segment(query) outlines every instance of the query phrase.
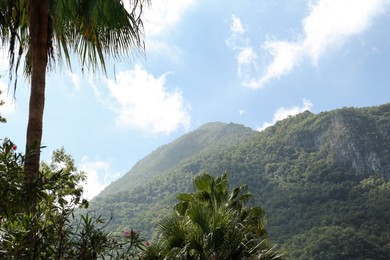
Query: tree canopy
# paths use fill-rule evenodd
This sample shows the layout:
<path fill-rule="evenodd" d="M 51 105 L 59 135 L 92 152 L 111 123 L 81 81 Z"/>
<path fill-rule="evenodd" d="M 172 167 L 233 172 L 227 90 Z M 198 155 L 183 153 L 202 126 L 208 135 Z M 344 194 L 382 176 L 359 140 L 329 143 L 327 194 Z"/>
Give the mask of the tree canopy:
<path fill-rule="evenodd" d="M 248 207 L 247 202 L 252 196 L 247 190 L 245 185 L 235 188 L 229 193 L 227 174 L 214 179 L 211 175 L 204 173 L 194 177 L 195 193 L 182 193 L 176 196 L 180 202 L 176 204 L 174 212 L 161 220 L 158 226 L 158 235 L 159 239 L 156 244 L 151 246 L 146 253 L 146 259 L 253 259 L 281 259 L 281 256 L 268 240 L 265 228 L 265 212 L 259 207 Z"/>

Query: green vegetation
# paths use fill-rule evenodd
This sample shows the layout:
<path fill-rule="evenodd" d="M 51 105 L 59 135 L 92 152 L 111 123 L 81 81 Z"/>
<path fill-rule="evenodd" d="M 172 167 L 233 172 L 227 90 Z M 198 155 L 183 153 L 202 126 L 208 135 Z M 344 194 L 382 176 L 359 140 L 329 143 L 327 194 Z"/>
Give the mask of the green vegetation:
<path fill-rule="evenodd" d="M 198 175 L 194 181 L 196 193 L 181 193 L 176 197 L 181 201 L 176 204 L 174 211 L 159 223 L 161 235 L 152 245 L 144 240 L 139 232 L 132 229 L 127 229 L 121 232 L 106 232 L 107 223 L 101 216 L 90 210 L 85 214 L 74 214 L 77 207 L 88 207 L 88 202 L 82 199 L 84 173 L 77 171 L 71 156 L 65 153 L 63 148 L 54 152 L 51 163 L 42 163 L 37 180 L 32 183 L 25 178 L 23 167 L 26 158 L 21 154 L 16 152 L 17 148 L 10 140 L 5 140 L 0 147 L 0 189 L 3 197 L 0 203 L 0 259 L 7 259 L 200 259 L 281 259 L 281 256 L 269 240 L 265 227 L 265 213 L 261 207 L 248 207 L 252 195 L 245 184 L 229 192 L 226 172 L 222 177 L 214 178 L 207 174 Z"/>
<path fill-rule="evenodd" d="M 81 183 L 84 179 L 84 173 L 77 171 L 72 158 L 61 149 L 53 153 L 53 161 L 49 164 L 43 163 L 37 179 L 34 183 L 26 181 L 23 169 L 25 157 L 16 152 L 16 147 L 10 140 L 5 140 L 0 146 L 0 189 L 1 193 L 0 210 L 0 259 L 96 259 L 104 257 L 108 259 L 138 259 L 146 247 L 143 240 L 138 233 L 131 231 L 116 233 L 109 233 L 103 229 L 107 226 L 101 216 L 97 216 L 91 211 L 86 214 L 75 218 L 75 211 L 77 207 L 89 205 L 87 201 L 81 199 L 82 191 Z"/>
<path fill-rule="evenodd" d="M 390 114 L 390 103 L 382 106 L 361 109 L 345 108 L 316 115 L 306 112 L 279 122 L 261 132 L 255 132 L 245 127 L 233 124 L 211 123 L 160 148 L 139 163 L 125 176 L 92 201 L 89 210 L 75 212 L 76 207 L 88 204 L 81 199 L 83 174 L 77 171 L 71 158 L 62 150 L 54 152 L 52 164 L 43 164 L 35 183 L 26 181 L 23 169 L 24 157 L 15 151 L 16 147 L 7 139 L 0 148 L 0 188 L 2 195 L 0 206 L 0 258 L 56 258 L 78 256 L 87 259 L 105 256 L 115 258 L 138 258 L 142 256 L 157 259 L 167 256 L 184 257 L 195 259 L 219 257 L 226 259 L 233 255 L 250 258 L 249 250 L 257 257 L 279 257 L 279 250 L 286 258 L 297 259 L 389 259 L 390 255 Z M 228 190 L 226 175 L 214 178 L 214 173 L 229 171 L 229 183 L 236 189 Z M 268 239 L 277 243 L 281 248 L 276 251 Z M 267 211 L 267 232 L 265 232 L 265 215 Z M 110 218 L 110 225 L 100 223 Z M 151 246 L 146 246 L 145 241 L 151 241 Z M 262 205 L 261 209 L 250 205 Z M 200 175 L 203 171 L 213 173 Z"/>
<path fill-rule="evenodd" d="M 148 181 L 152 178 L 172 169 L 182 162 L 191 160 L 200 154 L 205 152 L 212 153 L 227 149 L 232 146 L 235 146 L 255 134 L 251 129 L 233 123 L 226 125 L 222 123 L 209 123 L 199 128 L 197 131 L 185 135 L 179 138 L 171 144 L 165 145 L 157 149 L 151 155 L 146 157 L 137 163 L 129 173 L 125 175 L 122 179 L 115 182 L 108 186 L 99 196 L 103 196 L 129 190 L 130 188 L 139 186 Z"/>
<path fill-rule="evenodd" d="M 228 188 L 227 173 L 220 177 L 214 178 L 208 174 L 197 175 L 194 180 L 195 193 L 181 193 L 176 197 L 181 201 L 175 205 L 175 210 L 171 215 L 164 217 L 158 226 L 158 241 L 148 249 L 145 259 L 271 259 L 282 259 L 277 251 L 269 243 L 264 225 L 265 221 L 265 212 L 259 207 L 247 207 L 246 205 L 252 196 L 247 190 L 247 186 L 243 185 L 234 189 L 229 193 Z"/>
<path fill-rule="evenodd" d="M 382 106 L 358 109 L 352 108 L 344 108 L 315 115 L 307 111 L 298 115 L 279 122 L 259 133 L 239 125 L 215 123 L 210 124 L 184 136 L 172 143 L 158 149 L 139 163 L 128 173 L 91 202 L 91 208 L 103 213 L 113 209 L 112 230 L 122 230 L 128 228 L 142 231 L 147 237 L 151 237 L 162 216 L 169 215 L 175 203 L 175 194 L 193 191 L 191 183 L 197 174 L 207 171 L 213 175 L 222 171 L 230 172 L 229 179 L 231 185 L 236 186 L 246 183 L 254 195 L 255 203 L 261 205 L 267 214 L 267 230 L 271 239 L 280 245 L 288 257 L 295 259 L 390 259 L 390 253 L 390 152 L 390 103 Z M 210 140 L 203 143 L 202 149 L 188 151 L 186 147 L 196 146 L 204 140 Z M 162 168 L 160 162 L 170 162 Z M 336 237 L 350 237 L 340 241 Z"/>

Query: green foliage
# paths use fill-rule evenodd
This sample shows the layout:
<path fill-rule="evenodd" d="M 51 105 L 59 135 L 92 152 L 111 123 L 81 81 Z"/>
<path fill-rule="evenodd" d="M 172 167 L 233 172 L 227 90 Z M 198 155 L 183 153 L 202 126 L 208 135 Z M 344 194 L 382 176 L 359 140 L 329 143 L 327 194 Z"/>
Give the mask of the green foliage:
<path fill-rule="evenodd" d="M 390 227 L 389 223 L 390 213 L 390 103 L 381 106 L 357 109 L 353 108 L 345 108 L 314 115 L 308 111 L 279 122 L 259 133 L 248 131 L 246 127 L 230 124 L 210 124 L 186 135 L 171 143 L 158 149 L 139 163 L 124 177 L 108 187 L 107 192 L 90 202 L 92 208 L 103 212 L 113 208 L 115 216 L 110 227 L 114 230 L 124 229 L 127 225 L 143 231 L 150 237 L 161 216 L 167 216 L 176 202 L 174 194 L 192 192 L 192 180 L 201 172 L 217 173 L 223 171 L 230 171 L 229 184 L 239 187 L 244 183 L 248 184 L 256 203 L 262 205 L 268 216 L 267 230 L 271 239 L 277 242 L 294 259 L 303 253 L 298 248 L 306 248 L 305 256 L 320 259 L 318 251 L 314 251 L 316 241 L 308 239 L 297 245 L 295 239 L 308 237 L 317 229 L 323 232 L 332 226 L 340 227 L 344 230 L 354 230 L 359 238 L 364 237 L 364 242 L 358 239 L 354 250 L 369 258 L 374 254 L 390 257 Z M 169 167 L 159 168 L 161 161 L 168 161 L 186 153 L 186 149 L 192 142 L 195 146 L 207 139 L 202 148 L 179 159 L 170 161 Z M 343 255 L 336 251 L 341 248 L 334 245 L 334 250 L 330 247 L 323 247 L 323 254 Z M 376 246 L 359 247 L 367 243 Z M 144 178 L 139 176 L 145 174 Z"/>
<path fill-rule="evenodd" d="M 175 212 L 165 218 L 159 223 L 158 230 L 159 239 L 156 244 L 149 248 L 145 255 L 145 259 L 246 259 L 281 259 L 280 254 L 270 245 L 264 228 L 265 212 L 259 207 L 245 207 L 246 203 L 251 197 L 243 186 L 236 188 L 229 194 L 228 190 L 227 173 L 220 177 L 214 178 L 208 174 L 201 174 L 194 178 L 195 193 L 183 193 L 176 196 L 180 201 L 175 207 Z"/>
<path fill-rule="evenodd" d="M 137 187 L 142 184 L 149 181 L 155 176 L 159 175 L 164 172 L 170 171 L 183 161 L 194 160 L 200 154 L 207 152 L 216 152 L 238 144 L 249 137 L 254 135 L 254 132 L 249 128 L 237 124 L 209 123 L 200 128 L 196 131 L 185 135 L 173 142 L 156 149 L 151 155 L 146 157 L 137 163 L 130 172 L 119 181 L 114 182 L 101 193 L 102 197 L 111 194 L 129 190 L 130 188 Z M 176 191 L 180 193 L 180 189 Z"/>
<path fill-rule="evenodd" d="M 295 236 L 290 239 L 291 243 L 290 248 L 290 255 L 292 259 L 327 259 L 331 260 L 356 259 L 384 259 L 382 260 L 388 259 L 389 252 L 384 251 L 383 248 L 368 237 L 365 236 L 364 231 L 359 231 L 351 227 L 331 226 L 326 226 L 322 227 L 316 227 L 301 234 Z"/>
<path fill-rule="evenodd" d="M 126 174 L 122 179 L 111 184 L 95 199 L 92 208 L 102 212 L 109 212 L 109 209 L 114 208 L 114 217 L 110 226 L 110 230 L 122 230 L 130 226 L 135 229 L 144 231 L 147 237 L 152 237 L 152 230 L 157 224 L 160 218 L 170 212 L 170 207 L 174 205 L 175 201 L 175 194 L 190 191 L 193 177 L 199 173 L 198 169 L 183 169 L 177 165 L 182 165 L 182 162 L 189 162 L 198 160 L 199 156 L 205 153 L 216 154 L 220 151 L 233 147 L 255 134 L 250 128 L 235 124 L 209 123 L 202 127 L 198 131 L 187 134 L 172 143 L 159 148 L 150 155 L 136 164 L 130 173 Z"/>
<path fill-rule="evenodd" d="M 142 39 L 143 24 L 141 16 L 145 2 L 149 5 L 150 1 L 131 1 L 132 11 L 128 12 L 124 7 L 123 2 L 118 0 L 108 1 L 101 0 L 80 2 L 76 0 L 49 0 L 49 7 L 48 44 L 47 51 L 50 68 L 57 62 L 61 65 L 64 61 L 70 66 L 72 52 L 79 56 L 82 69 L 87 68 L 95 71 L 99 64 L 105 72 L 106 66 L 105 55 L 117 59 L 122 58 L 135 50 L 139 50 L 145 48 Z M 7 1 L 1 0 L 0 5 L 0 44 L 8 46 L 10 57 L 10 72 L 17 74 L 22 55 L 25 59 L 24 73 L 30 77 L 32 64 L 29 38 L 32 34 L 29 30 L 29 2 L 24 0 Z"/>
<path fill-rule="evenodd" d="M 86 207 L 89 203 L 82 198 L 82 183 L 85 178 L 85 174 L 76 170 L 72 157 L 66 154 L 63 148 L 54 152 L 51 163 L 42 163 L 41 170 L 35 183 L 26 181 L 23 169 L 24 156 L 16 151 L 16 147 L 10 140 L 4 140 L 0 147 L 0 189 L 2 198 L 0 202 L 0 259 L 97 259 L 103 257 L 111 259 L 135 259 L 140 256 L 144 249 L 143 240 L 138 234 L 133 233 L 129 236 L 112 234 L 105 231 L 107 225 L 101 216 L 95 216 L 90 212 L 85 215 L 75 216 L 76 207 Z"/>

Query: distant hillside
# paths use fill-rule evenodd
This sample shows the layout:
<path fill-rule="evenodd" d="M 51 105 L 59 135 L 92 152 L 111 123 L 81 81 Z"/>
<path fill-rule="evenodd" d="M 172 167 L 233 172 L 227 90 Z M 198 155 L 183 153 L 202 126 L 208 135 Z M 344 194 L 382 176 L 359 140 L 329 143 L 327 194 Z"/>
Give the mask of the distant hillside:
<path fill-rule="evenodd" d="M 200 153 L 209 151 L 225 149 L 238 144 L 256 133 L 249 128 L 241 125 L 231 123 L 229 124 L 215 122 L 206 124 L 195 131 L 187 134 L 181 137 L 169 144 L 162 146 L 140 161 L 126 174 L 120 179 L 114 182 L 105 189 L 99 196 L 106 196 L 109 194 L 125 191 L 142 184 L 152 177 L 168 171 L 182 161 L 189 160 Z"/>
<path fill-rule="evenodd" d="M 229 171 L 229 181 L 233 187 L 246 182 L 256 198 L 256 203 L 264 208 L 268 216 L 268 224 L 267 229 L 272 239 L 280 244 L 292 259 L 390 259 L 390 103 L 378 107 L 360 108 L 344 108 L 315 115 L 308 111 L 281 121 L 261 132 L 256 132 L 246 127 L 234 124 L 210 123 L 158 149 L 142 160 L 121 179 L 109 186 L 104 192 L 91 202 L 91 208 L 101 212 L 109 212 L 113 208 L 114 216 L 111 229 L 131 228 L 144 231 L 146 236 L 150 236 L 152 229 L 162 215 L 168 212 L 175 201 L 175 194 L 192 190 L 192 178 L 199 173 L 205 171 L 217 176 L 225 171 Z"/>

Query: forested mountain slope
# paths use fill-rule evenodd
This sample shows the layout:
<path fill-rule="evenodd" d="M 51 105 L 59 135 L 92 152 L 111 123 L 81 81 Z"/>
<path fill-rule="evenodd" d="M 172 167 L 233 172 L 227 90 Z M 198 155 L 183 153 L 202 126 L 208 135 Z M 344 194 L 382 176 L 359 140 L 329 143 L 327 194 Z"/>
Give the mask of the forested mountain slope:
<path fill-rule="evenodd" d="M 194 176 L 203 171 L 218 175 L 225 171 L 229 171 L 229 182 L 233 187 L 246 182 L 256 199 L 255 203 L 263 207 L 268 217 L 267 229 L 271 238 L 278 243 L 292 259 L 390 259 L 390 103 L 378 107 L 360 108 L 344 108 L 315 115 L 308 111 L 281 121 L 261 132 L 255 132 L 240 125 L 216 123 L 208 124 L 168 145 L 161 147 L 136 165 L 131 171 L 91 202 L 91 208 L 101 212 L 109 212 L 113 208 L 114 217 L 111 228 L 116 229 L 131 228 L 144 231 L 146 236 L 150 235 L 153 227 L 160 217 L 170 210 L 175 201 L 175 194 L 192 190 L 191 184 Z"/>
<path fill-rule="evenodd" d="M 235 146 L 256 133 L 249 128 L 236 124 L 226 124 L 218 122 L 205 124 L 195 131 L 187 134 L 181 137 L 169 144 L 160 147 L 153 152 L 148 156 L 141 160 L 126 174 L 120 179 L 114 182 L 105 189 L 99 196 L 105 196 L 111 193 L 116 193 L 122 191 L 128 191 L 131 187 L 135 187 L 146 182 L 152 177 L 160 174 L 171 169 L 184 160 L 188 160 L 197 155 L 203 152 L 209 151 L 227 149 L 228 147 Z"/>

